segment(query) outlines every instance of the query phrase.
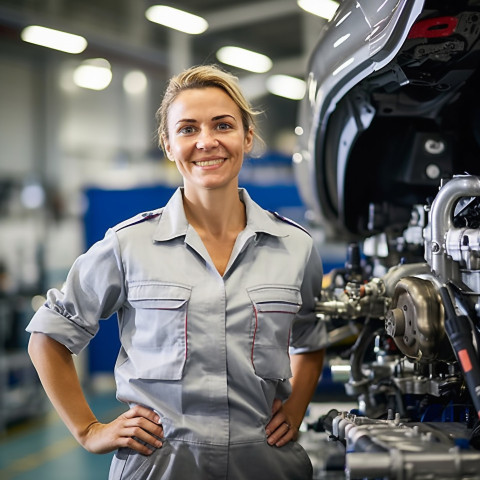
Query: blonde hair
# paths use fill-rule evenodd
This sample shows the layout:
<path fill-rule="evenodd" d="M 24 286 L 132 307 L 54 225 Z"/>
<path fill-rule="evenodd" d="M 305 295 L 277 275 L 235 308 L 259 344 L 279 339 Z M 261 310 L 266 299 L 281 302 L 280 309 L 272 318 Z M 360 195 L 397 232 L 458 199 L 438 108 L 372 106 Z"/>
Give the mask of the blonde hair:
<path fill-rule="evenodd" d="M 164 138 L 168 138 L 168 116 L 169 108 L 181 92 L 190 89 L 199 89 L 211 87 L 220 88 L 233 100 L 240 110 L 243 127 L 246 135 L 250 127 L 253 129 L 254 135 L 259 141 L 263 142 L 255 131 L 255 117 L 262 112 L 254 110 L 241 91 L 239 86 L 237 77 L 215 65 L 203 65 L 192 67 L 173 77 L 168 82 L 163 99 L 159 108 L 156 113 L 156 117 L 158 125 L 158 137 L 159 145 L 165 153 Z"/>

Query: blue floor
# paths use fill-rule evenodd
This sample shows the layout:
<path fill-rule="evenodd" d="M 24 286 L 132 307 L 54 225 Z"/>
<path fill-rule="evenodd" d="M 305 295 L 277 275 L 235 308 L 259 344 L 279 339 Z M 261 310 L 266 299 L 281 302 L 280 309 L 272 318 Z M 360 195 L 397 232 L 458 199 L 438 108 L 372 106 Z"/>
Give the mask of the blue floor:
<path fill-rule="evenodd" d="M 108 478 L 108 472 L 112 454 L 102 455 L 97 455 L 86 452 L 74 439 L 60 420 L 57 415 L 52 413 L 41 419 L 29 421 L 12 427 L 0 437 L 0 480 L 104 480 Z M 126 409 L 115 398 L 113 393 L 95 395 L 89 398 L 92 408 L 100 421 L 111 421 Z"/>

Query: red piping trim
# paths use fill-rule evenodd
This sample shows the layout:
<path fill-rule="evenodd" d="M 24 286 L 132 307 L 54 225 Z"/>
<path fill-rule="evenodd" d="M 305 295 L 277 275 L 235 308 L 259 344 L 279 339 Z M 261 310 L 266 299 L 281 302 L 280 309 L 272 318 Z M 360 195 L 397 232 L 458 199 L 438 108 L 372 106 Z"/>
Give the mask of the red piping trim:
<path fill-rule="evenodd" d="M 186 312 L 185 317 L 185 359 L 187 359 L 188 346 L 187 329 L 188 319 L 188 315 Z"/>
<path fill-rule="evenodd" d="M 255 372 L 254 357 L 254 349 L 256 334 L 258 326 L 258 319 L 257 310 L 254 306 L 253 308 L 255 316 L 255 326 L 253 334 L 252 346 L 251 353 L 251 362 L 254 369 Z"/>

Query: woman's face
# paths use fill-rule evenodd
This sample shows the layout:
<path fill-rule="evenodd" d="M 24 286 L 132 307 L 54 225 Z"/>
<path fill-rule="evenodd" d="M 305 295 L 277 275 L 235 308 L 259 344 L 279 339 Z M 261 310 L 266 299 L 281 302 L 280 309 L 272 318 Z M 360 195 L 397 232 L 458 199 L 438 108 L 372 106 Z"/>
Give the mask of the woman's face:
<path fill-rule="evenodd" d="M 170 160 L 174 160 L 184 180 L 185 188 L 215 189 L 231 185 L 238 186 L 238 175 L 243 162 L 244 154 L 251 150 L 253 139 L 253 133 L 251 128 L 245 133 L 240 111 L 237 105 L 222 89 L 214 87 L 198 89 L 189 89 L 180 93 L 170 107 L 167 119 L 169 137 L 164 139 L 165 149 Z"/>

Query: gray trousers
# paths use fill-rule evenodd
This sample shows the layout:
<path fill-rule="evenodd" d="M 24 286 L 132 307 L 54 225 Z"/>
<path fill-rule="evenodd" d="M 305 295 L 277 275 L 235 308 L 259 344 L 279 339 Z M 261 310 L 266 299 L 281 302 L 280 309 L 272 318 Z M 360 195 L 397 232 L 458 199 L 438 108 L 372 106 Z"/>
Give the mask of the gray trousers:
<path fill-rule="evenodd" d="M 266 441 L 254 443 L 238 444 L 227 446 L 197 444 L 180 441 L 172 441 L 164 440 L 164 445 L 149 456 L 145 456 L 127 448 L 118 450 L 112 461 L 110 471 L 109 480 L 265 480 L 310 480 L 312 476 L 312 465 L 307 454 L 301 445 L 296 442 L 291 442 L 280 448 L 268 445 Z"/>

